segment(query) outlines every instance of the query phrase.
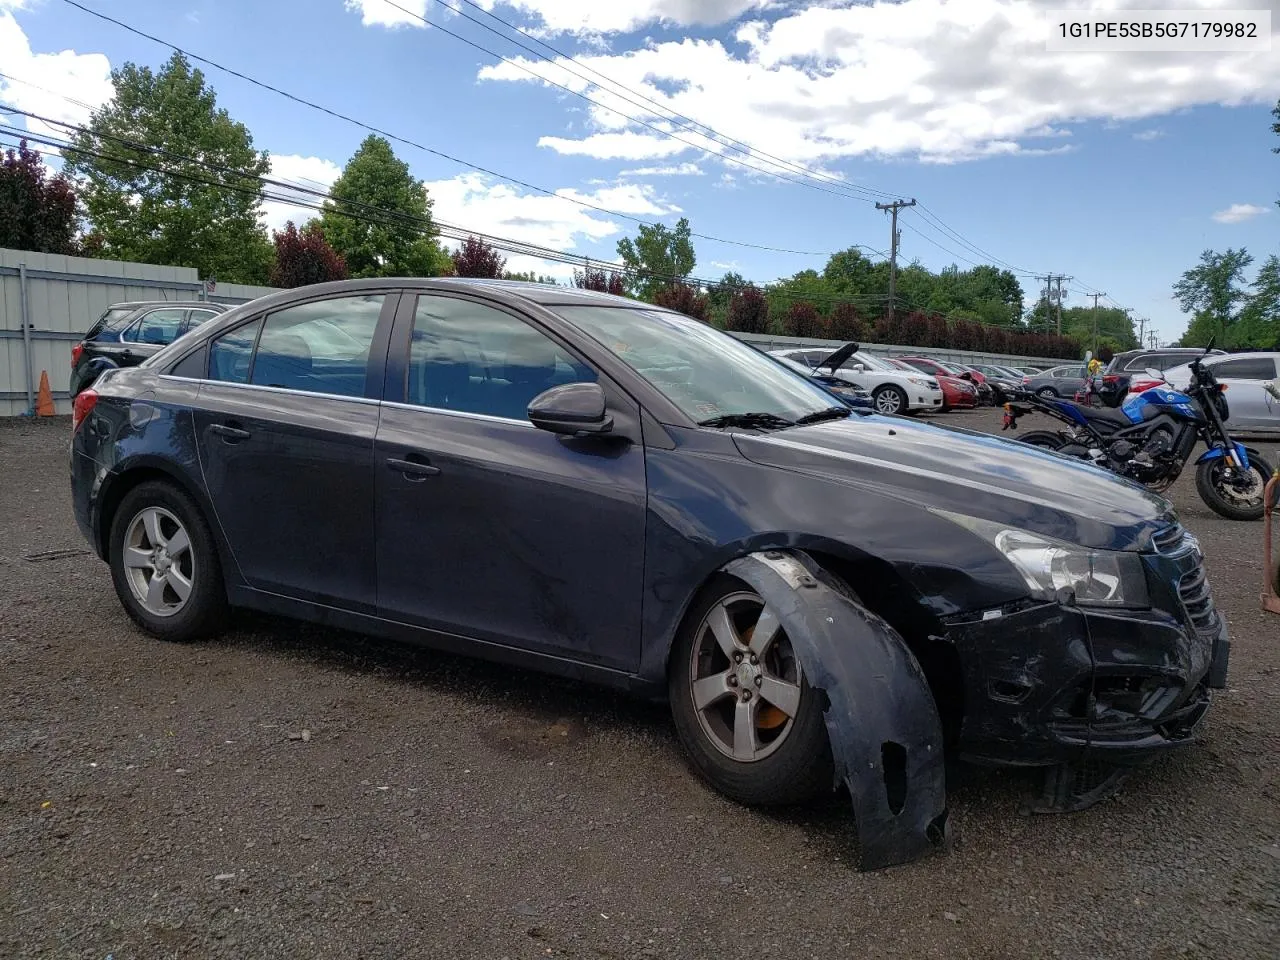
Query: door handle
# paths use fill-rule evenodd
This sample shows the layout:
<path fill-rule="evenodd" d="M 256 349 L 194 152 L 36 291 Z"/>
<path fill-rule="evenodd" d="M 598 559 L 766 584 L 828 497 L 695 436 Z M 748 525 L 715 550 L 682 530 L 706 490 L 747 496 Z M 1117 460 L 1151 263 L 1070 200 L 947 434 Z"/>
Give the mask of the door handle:
<path fill-rule="evenodd" d="M 213 424 L 210 429 L 214 433 L 223 437 L 226 442 L 231 443 L 235 443 L 249 439 L 251 435 L 248 431 L 238 427 L 226 424 Z"/>
<path fill-rule="evenodd" d="M 440 469 L 432 465 L 423 458 L 417 459 L 408 459 L 388 458 L 387 465 L 392 469 L 403 474 L 408 479 L 415 482 L 419 482 L 427 477 L 436 476 L 441 473 Z"/>

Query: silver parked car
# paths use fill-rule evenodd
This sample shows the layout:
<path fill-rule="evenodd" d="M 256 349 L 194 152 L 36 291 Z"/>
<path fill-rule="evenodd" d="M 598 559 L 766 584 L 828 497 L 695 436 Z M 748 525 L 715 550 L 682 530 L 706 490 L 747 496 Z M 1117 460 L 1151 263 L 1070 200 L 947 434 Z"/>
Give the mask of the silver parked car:
<path fill-rule="evenodd" d="M 1043 396 L 1073 397 L 1084 387 L 1087 377 L 1087 369 L 1084 363 L 1055 367 L 1034 376 L 1025 377 L 1022 381 L 1022 388 L 1028 392 Z"/>
<path fill-rule="evenodd" d="M 1204 367 L 1211 370 L 1220 383 L 1227 387 L 1226 399 L 1230 415 L 1226 423 L 1229 430 L 1245 433 L 1280 433 L 1280 402 L 1265 387 L 1280 375 L 1280 352 L 1222 354 L 1207 358 L 1202 362 Z M 1190 365 L 1184 364 L 1165 370 L 1165 378 L 1174 389 L 1185 390 L 1191 379 Z M 1143 376 L 1134 375 L 1131 387 L 1142 385 Z"/>

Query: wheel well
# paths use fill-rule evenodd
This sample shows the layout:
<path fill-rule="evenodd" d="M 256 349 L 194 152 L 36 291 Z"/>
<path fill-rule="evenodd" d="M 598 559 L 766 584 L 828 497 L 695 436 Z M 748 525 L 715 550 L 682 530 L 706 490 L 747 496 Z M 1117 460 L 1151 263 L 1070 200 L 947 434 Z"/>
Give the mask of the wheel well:
<path fill-rule="evenodd" d="M 170 474 L 160 469 L 152 467 L 136 467 L 119 476 L 104 492 L 99 509 L 100 518 L 97 532 L 101 556 L 109 558 L 110 534 L 116 512 L 119 506 L 128 493 L 140 485 L 149 481 L 159 481 L 166 482 L 190 496 L 191 492 L 186 486 Z"/>
<path fill-rule="evenodd" d="M 925 608 L 915 590 L 889 565 L 873 557 L 855 559 L 819 551 L 809 551 L 811 557 L 826 570 L 849 585 L 866 608 L 886 621 L 900 635 L 920 664 L 935 700 L 942 722 L 945 741 L 950 746 L 958 737 L 964 713 L 964 693 L 962 665 L 954 646 L 944 638 L 945 630 L 932 613 Z"/>

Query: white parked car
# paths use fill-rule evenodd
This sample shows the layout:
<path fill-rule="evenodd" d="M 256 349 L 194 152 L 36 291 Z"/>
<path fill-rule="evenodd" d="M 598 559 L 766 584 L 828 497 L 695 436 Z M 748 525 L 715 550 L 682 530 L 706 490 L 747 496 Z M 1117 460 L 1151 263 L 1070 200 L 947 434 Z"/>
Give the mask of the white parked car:
<path fill-rule="evenodd" d="M 878 357 L 863 353 L 856 353 L 839 365 L 839 375 L 870 393 L 876 411 L 883 414 L 912 414 L 927 410 L 942 410 L 943 394 L 935 378 L 922 373 L 915 373 L 898 368 Z M 823 348 L 791 348 L 771 351 L 775 355 L 802 363 L 811 368 L 823 363 L 833 352 Z"/>
<path fill-rule="evenodd" d="M 1280 401 L 1265 387 L 1280 375 L 1280 352 L 1250 352 L 1212 355 L 1202 361 L 1205 368 L 1211 370 L 1219 382 L 1227 386 L 1226 397 L 1230 415 L 1226 424 L 1229 430 L 1251 433 L 1280 433 Z M 1174 389 L 1184 391 L 1191 382 L 1191 371 L 1188 363 L 1166 369 L 1163 376 Z M 1141 373 L 1133 373 L 1129 393 L 1149 389 L 1154 379 Z"/>

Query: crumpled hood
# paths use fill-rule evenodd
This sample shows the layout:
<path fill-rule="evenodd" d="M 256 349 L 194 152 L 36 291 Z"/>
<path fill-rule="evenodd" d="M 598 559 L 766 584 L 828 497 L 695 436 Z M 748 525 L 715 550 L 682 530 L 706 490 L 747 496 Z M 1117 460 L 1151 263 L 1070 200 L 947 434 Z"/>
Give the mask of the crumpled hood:
<path fill-rule="evenodd" d="M 852 416 L 846 419 L 764 434 L 739 434 L 734 439 L 741 453 L 753 462 L 825 476 L 912 504 L 1000 522 L 1076 544 L 1107 549 L 1148 549 L 1151 532 L 1174 521 L 1171 505 L 1161 497 L 1101 469 L 1074 459 L 972 431 L 932 425 L 902 418 Z"/>

